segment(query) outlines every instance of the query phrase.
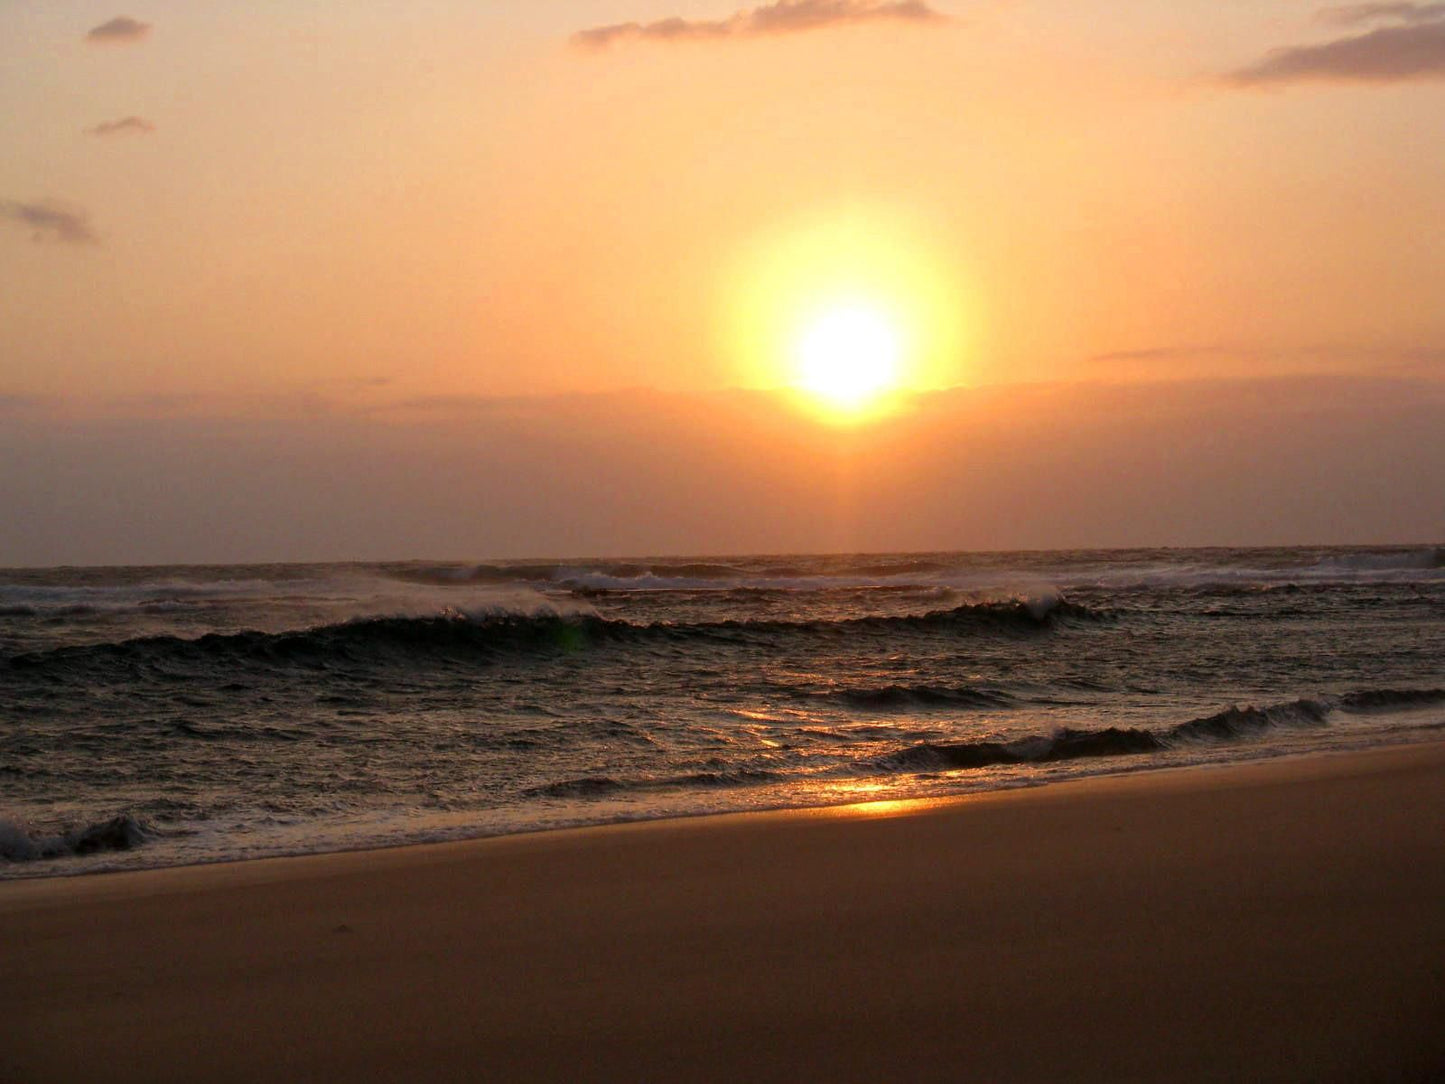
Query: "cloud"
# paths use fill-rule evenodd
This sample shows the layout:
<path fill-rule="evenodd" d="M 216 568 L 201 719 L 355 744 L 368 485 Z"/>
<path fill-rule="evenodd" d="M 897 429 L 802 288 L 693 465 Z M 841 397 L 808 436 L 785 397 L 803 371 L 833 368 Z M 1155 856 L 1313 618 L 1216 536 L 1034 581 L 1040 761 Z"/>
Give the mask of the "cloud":
<path fill-rule="evenodd" d="M 1239 86 L 1279 85 L 1305 81 L 1360 82 L 1386 83 L 1412 80 L 1445 78 L 1445 4 L 1366 4 L 1337 10 L 1337 21 L 1358 22 L 1385 19 L 1405 19 L 1404 25 L 1383 26 L 1362 34 L 1319 44 L 1284 48 L 1273 51 L 1259 61 L 1228 75 L 1228 81 Z"/>
<path fill-rule="evenodd" d="M 747 13 L 750 32 L 762 34 L 781 33 L 813 29 L 838 23 L 877 20 L 924 22 L 942 21 L 945 17 L 919 0 L 896 0 L 892 2 L 871 2 L 863 0 L 779 0 L 773 4 L 756 8 Z"/>
<path fill-rule="evenodd" d="M 1313 375 L 1317 377 L 1369 373 L 1379 377 L 1436 376 L 1445 375 L 1445 346 L 1427 342 L 1388 345 L 1337 342 L 1287 347 L 1272 347 L 1256 344 L 1197 343 L 1165 344 L 1093 354 L 1082 361 L 1104 379 L 1173 380 L 1183 378 L 1198 379 L 1207 374 L 1235 379 L 1254 377 L 1265 379 Z"/>
<path fill-rule="evenodd" d="M 1399 21 L 1407 23 L 1421 23 L 1445 18 L 1445 2 L 1416 3 L 1412 2 L 1383 2 L 1379 3 L 1363 3 L 1327 8 L 1318 14 L 1322 21 L 1345 25 L 1352 25 L 1381 21 Z"/>
<path fill-rule="evenodd" d="M 67 208 L 49 201 L 24 202 L 0 200 L 0 219 L 16 222 L 32 230 L 32 239 L 37 242 L 52 241 L 71 244 L 94 244 L 98 240 L 89 223 L 88 217 L 83 211 Z"/>
<path fill-rule="evenodd" d="M 847 24 L 882 21 L 924 23 L 947 21 L 946 17 L 921 0 L 778 0 L 770 4 L 740 11 L 723 20 L 691 20 L 675 17 L 648 23 L 631 22 L 601 26 L 577 32 L 572 37 L 573 43 L 586 48 L 601 49 L 623 40 L 681 41 L 781 35 Z"/>
<path fill-rule="evenodd" d="M 86 33 L 85 39 L 90 42 L 100 44 L 118 44 L 138 42 L 148 36 L 152 25 L 124 16 L 118 16 L 106 22 L 94 27 Z"/>
<path fill-rule="evenodd" d="M 1122 362 L 1164 362 L 1178 360 L 1188 360 L 1220 353 L 1223 349 L 1218 346 L 1205 346 L 1184 345 L 1180 346 L 1164 346 L 1139 349 L 1117 350 L 1093 355 L 1085 359 L 1088 364 L 1108 364 Z"/>
<path fill-rule="evenodd" d="M 101 123 L 85 130 L 86 134 L 99 137 L 118 135 L 146 135 L 155 131 L 155 125 L 141 117 L 135 116 L 128 116 L 120 119 Z"/>

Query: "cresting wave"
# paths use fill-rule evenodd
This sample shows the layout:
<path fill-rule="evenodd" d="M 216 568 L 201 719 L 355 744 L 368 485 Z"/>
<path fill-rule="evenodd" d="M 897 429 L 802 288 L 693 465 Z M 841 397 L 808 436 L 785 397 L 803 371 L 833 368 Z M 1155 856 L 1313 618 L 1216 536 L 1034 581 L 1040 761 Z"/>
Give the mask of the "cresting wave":
<path fill-rule="evenodd" d="M 1027 554 L 839 555 L 828 557 L 505 562 L 478 565 L 405 563 L 271 566 L 210 569 L 0 570 L 0 616 L 16 618 L 179 611 L 256 603 L 334 601 L 392 594 L 403 584 L 431 593 L 473 588 L 611 594 L 769 590 L 810 593 L 857 588 L 992 590 L 1050 584 L 1066 590 L 1086 587 L 1244 590 L 1252 586 L 1439 582 L 1445 571 L 1445 545 L 1368 550 L 1198 551 L 1067 551 Z"/>
<path fill-rule="evenodd" d="M 640 561 L 529 563 L 394 569 L 391 574 L 406 581 L 439 585 L 524 583 L 536 586 L 567 588 L 580 593 L 752 590 L 826 591 L 839 588 L 980 587 L 1000 583 L 997 555 L 937 555 L 817 558 L 806 563 Z M 1208 560 L 1178 563 L 1174 553 L 1165 551 L 1083 551 L 1059 555 L 1063 562 L 1008 570 L 1002 583 L 1020 575 L 1068 586 L 1233 587 L 1250 584 L 1371 582 L 1445 571 L 1445 547 L 1430 546 L 1373 551 L 1316 553 L 1312 559 L 1242 566 Z M 1115 566 L 1122 555 L 1142 562 L 1125 570 Z"/>
<path fill-rule="evenodd" d="M 0 672 L 70 664 L 103 663 L 135 664 L 156 661 L 256 660 L 275 665 L 313 662 L 327 658 L 375 660 L 379 656 L 435 654 L 476 657 L 508 652 L 571 651 L 595 644 L 699 640 L 738 640 L 776 636 L 826 636 L 870 631 L 1038 631 L 1062 622 L 1095 622 L 1108 619 L 1107 613 L 1061 599 L 975 603 L 922 614 L 800 621 L 757 619 L 642 624 L 590 615 L 492 613 L 475 617 L 456 612 L 430 617 L 372 617 L 292 632 L 212 633 L 193 639 L 170 636 L 150 637 L 24 653 L 0 661 Z"/>
<path fill-rule="evenodd" d="M 974 708 L 982 709 L 1011 707 L 1015 702 L 1015 696 L 1002 690 L 982 687 L 932 684 L 889 684 L 885 685 L 850 687 L 831 689 L 799 689 L 792 692 L 798 699 L 838 703 L 854 709 L 879 712 L 935 707 Z"/>
<path fill-rule="evenodd" d="M 94 854 L 107 851 L 125 851 L 140 846 L 153 836 L 153 831 L 129 814 L 115 817 L 55 835 L 33 835 L 19 824 L 0 818 L 0 859 L 17 862 Z"/>
<path fill-rule="evenodd" d="M 1344 570 L 1354 572 L 1380 572 L 1445 569 L 1445 547 L 1427 547 L 1422 549 L 1388 553 L 1357 553 L 1325 558 L 1315 567 L 1321 571 Z"/>
<path fill-rule="evenodd" d="M 1445 702 L 1445 689 L 1422 690 L 1373 690 L 1297 700 L 1263 707 L 1236 707 L 1159 730 L 1111 727 L 1099 730 L 1063 728 L 1050 737 L 1034 737 L 1012 742 L 920 743 L 873 760 L 872 765 L 884 771 L 952 770 L 1164 752 L 1191 742 L 1227 742 L 1246 738 L 1280 726 L 1324 726 L 1334 711 L 1356 712 L 1402 710 Z"/>
<path fill-rule="evenodd" d="M 522 581 L 537 584 L 638 590 L 758 584 L 836 585 L 836 581 L 863 578 L 893 578 L 946 573 L 957 567 L 945 560 L 901 556 L 892 560 L 844 557 L 815 559 L 807 564 L 760 562 L 754 559 L 736 564 L 717 561 L 626 561 L 482 564 L 473 566 L 407 567 L 391 569 L 391 575 L 406 581 L 450 586 L 465 583 L 493 584 Z"/>
<path fill-rule="evenodd" d="M 787 773 L 746 767 L 732 769 L 690 773 L 676 776 L 627 781 L 605 776 L 587 776 L 531 788 L 525 793 L 529 797 L 572 798 L 598 797 L 623 792 L 652 791 L 685 788 L 711 789 L 747 786 L 786 780 Z"/>

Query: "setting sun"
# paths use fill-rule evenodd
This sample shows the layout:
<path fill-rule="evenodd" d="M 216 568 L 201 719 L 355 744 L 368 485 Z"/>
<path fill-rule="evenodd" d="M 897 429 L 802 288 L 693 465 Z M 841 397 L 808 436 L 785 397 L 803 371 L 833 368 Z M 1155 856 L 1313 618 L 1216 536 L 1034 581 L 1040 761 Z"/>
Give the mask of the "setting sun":
<path fill-rule="evenodd" d="M 854 304 L 828 309 L 805 326 L 797 344 L 798 364 L 797 387 L 836 408 L 856 409 L 895 387 L 899 377 L 900 343 L 897 331 L 882 313 L 867 306 Z"/>
<path fill-rule="evenodd" d="M 741 385 L 789 391 L 806 412 L 821 420 L 852 424 L 878 418 L 918 391 L 959 385 L 967 380 L 971 363 L 970 339 L 981 323 L 973 292 L 956 254 L 945 259 L 916 215 L 889 204 L 852 202 L 822 206 L 812 214 L 784 221 L 747 238 L 718 279 L 728 284 L 725 304 L 719 306 L 720 351 L 734 359 Z"/>

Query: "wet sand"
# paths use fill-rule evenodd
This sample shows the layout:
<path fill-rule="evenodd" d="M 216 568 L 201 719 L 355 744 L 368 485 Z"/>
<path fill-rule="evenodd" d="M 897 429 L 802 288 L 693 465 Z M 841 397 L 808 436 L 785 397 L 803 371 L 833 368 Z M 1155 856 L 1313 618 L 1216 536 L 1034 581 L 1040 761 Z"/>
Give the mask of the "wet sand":
<path fill-rule="evenodd" d="M 1120 1080 L 1425 1080 L 1445 1073 L 1445 743 L 1227 767 L 1144 773 L 936 803 L 694 819 L 371 852 L 0 884 L 0 1080 Z"/>

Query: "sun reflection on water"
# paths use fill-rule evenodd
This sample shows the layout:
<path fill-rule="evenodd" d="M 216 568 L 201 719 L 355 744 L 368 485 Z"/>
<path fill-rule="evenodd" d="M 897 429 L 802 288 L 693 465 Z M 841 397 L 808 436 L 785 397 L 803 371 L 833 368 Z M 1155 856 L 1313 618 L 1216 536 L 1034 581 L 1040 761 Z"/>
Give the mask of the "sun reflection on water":
<path fill-rule="evenodd" d="M 897 789 L 894 785 L 878 782 L 848 781 L 833 783 L 817 791 L 816 797 L 827 804 L 816 810 L 820 815 L 841 818 L 861 818 L 874 819 L 910 815 L 948 804 L 956 803 L 964 797 L 959 795 L 903 798 L 874 797 Z"/>

